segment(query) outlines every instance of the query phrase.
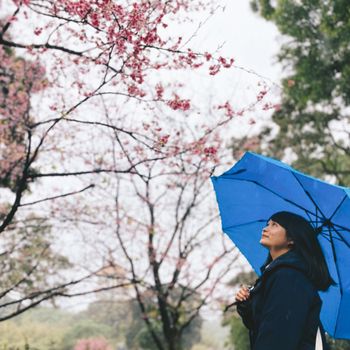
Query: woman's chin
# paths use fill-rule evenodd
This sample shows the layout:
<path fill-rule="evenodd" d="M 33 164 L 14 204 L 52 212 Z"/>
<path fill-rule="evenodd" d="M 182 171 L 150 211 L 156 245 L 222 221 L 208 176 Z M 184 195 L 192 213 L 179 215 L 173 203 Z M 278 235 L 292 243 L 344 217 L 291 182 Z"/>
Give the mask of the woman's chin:
<path fill-rule="evenodd" d="M 264 240 L 263 238 L 259 241 L 260 245 L 261 245 L 267 248 L 268 248 L 268 246 Z"/>

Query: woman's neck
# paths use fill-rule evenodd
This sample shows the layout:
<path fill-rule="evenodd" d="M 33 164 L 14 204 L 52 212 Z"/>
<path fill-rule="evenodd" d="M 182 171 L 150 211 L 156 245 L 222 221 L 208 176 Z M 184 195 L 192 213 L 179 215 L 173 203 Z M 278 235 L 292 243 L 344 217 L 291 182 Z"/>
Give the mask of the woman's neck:
<path fill-rule="evenodd" d="M 286 253 L 291 250 L 288 248 L 285 248 L 277 250 L 270 249 L 270 253 L 272 260 L 274 260 L 280 256 Z"/>

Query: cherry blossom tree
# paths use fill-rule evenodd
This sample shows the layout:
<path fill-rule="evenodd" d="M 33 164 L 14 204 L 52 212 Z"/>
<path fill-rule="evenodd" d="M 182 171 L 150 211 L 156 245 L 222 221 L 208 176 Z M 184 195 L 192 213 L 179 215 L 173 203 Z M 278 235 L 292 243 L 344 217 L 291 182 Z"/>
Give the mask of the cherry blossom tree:
<path fill-rule="evenodd" d="M 86 259 L 85 266 L 93 270 L 97 266 L 103 266 L 97 274 L 100 278 L 99 285 L 110 286 L 121 284 L 129 285 L 118 297 L 136 301 L 150 339 L 148 346 L 153 349 L 184 349 L 184 336 L 203 309 L 214 305 L 218 306 L 224 290 L 224 283 L 229 279 L 238 256 L 233 245 L 217 232 L 217 214 L 212 188 L 207 184 L 214 166 L 219 162 L 218 149 L 222 141 L 218 134 L 211 134 L 207 139 L 195 145 L 189 144 L 188 151 L 174 156 L 155 160 L 135 166 L 135 174 L 104 175 L 105 181 L 99 184 L 95 190 L 94 204 L 89 204 L 89 211 L 85 212 L 83 231 Z M 169 152 L 181 144 L 186 143 L 186 130 L 176 130 L 172 124 L 173 133 L 180 132 L 181 138 L 169 136 L 160 147 Z M 133 153 L 124 148 L 124 158 L 133 163 Z M 123 144 L 123 139 L 117 139 L 118 143 Z M 67 207 L 68 215 L 72 208 Z M 97 233 L 91 238 L 91 232 Z M 93 214 L 94 221 L 89 220 Z M 228 300 L 230 296 L 226 289 Z"/>
<path fill-rule="evenodd" d="M 172 86 L 167 88 L 150 76 L 152 71 L 162 70 L 197 69 L 206 63 L 211 74 L 217 74 L 221 68 L 231 68 L 234 59 L 227 60 L 223 58 L 215 59 L 209 53 L 196 54 L 190 50 L 180 51 L 181 38 L 161 38 L 159 31 L 167 27 L 165 17 L 188 10 L 189 4 L 183 1 L 143 1 L 118 4 L 112 1 L 66 1 L 13 1 L 13 12 L 2 20 L 0 39 L 4 68 L 11 57 L 7 52 L 15 49 L 32 59 L 25 69 L 18 61 L 12 76 L 12 83 L 6 71 L 2 74 L 4 83 L 11 86 L 3 89 L 2 131 L 2 183 L 16 181 L 16 198 L 10 211 L 0 227 L 1 232 L 10 223 L 20 203 L 23 192 L 29 183 L 39 178 L 57 176 L 72 176 L 111 171 L 94 164 L 88 168 L 72 171 L 38 172 L 30 171 L 41 154 L 47 152 L 58 162 L 74 152 L 74 146 L 68 144 L 67 139 L 76 137 L 81 126 L 87 127 L 96 126 L 112 128 L 127 136 L 140 147 L 152 147 L 156 143 L 165 141 L 167 136 L 157 132 L 157 126 L 147 134 L 129 126 L 117 115 L 121 112 L 115 109 L 116 115 L 107 124 L 99 118 L 82 118 L 87 109 L 95 109 L 97 116 L 108 97 L 119 98 L 118 103 L 124 104 L 131 99 L 145 103 L 146 109 L 150 109 L 150 103 L 160 103 L 172 110 L 184 112 L 191 108 L 191 100 L 181 97 Z M 29 103 L 31 96 L 40 90 L 41 94 L 36 96 L 36 106 Z M 124 168 L 120 166 L 116 171 L 120 173 L 132 172 L 133 168 Z M 43 82 L 31 75 L 44 75 L 44 65 L 47 69 Z M 20 103 L 15 105 L 19 110 L 11 115 L 15 101 Z M 9 131 L 16 126 L 15 136 Z M 19 89 L 18 84 L 24 81 L 24 85 Z M 144 162 L 148 160 L 140 158 L 137 162 Z M 32 70 L 30 65 L 35 66 L 37 70 Z M 45 84 L 44 90 L 39 84 Z"/>
<path fill-rule="evenodd" d="M 1 90 L 0 95 L 0 167 L 1 213 L 0 232 L 3 237 L 26 225 L 28 215 L 32 212 L 50 226 L 55 237 L 81 232 L 80 249 L 88 255 L 87 261 L 73 278 L 57 279 L 57 273 L 48 271 L 47 286 L 37 285 L 30 289 L 20 289 L 25 280 L 24 275 L 15 276 L 6 291 L 11 293 L 11 299 L 2 300 L 0 307 L 9 311 L 0 316 L 0 320 L 10 318 L 44 301 L 60 296 L 69 297 L 123 287 L 138 303 L 148 330 L 158 349 L 176 349 L 182 334 L 204 306 L 213 301 L 220 286 L 236 259 L 232 246 L 214 235 L 212 224 L 217 218 L 216 208 L 208 206 L 209 177 L 215 166 L 221 163 L 223 142 L 219 135 L 233 118 L 243 118 L 246 112 L 258 106 L 265 110 L 275 106 L 264 103 L 270 87 L 263 84 L 258 89 L 256 98 L 245 107 L 235 107 L 226 99 L 212 99 L 202 106 L 190 92 L 190 85 L 186 73 L 199 71 L 213 77 L 235 68 L 234 60 L 206 52 L 196 52 L 189 47 L 190 39 L 186 41 L 169 30 L 172 24 L 209 5 L 199 1 L 173 0 L 150 1 L 78 0 L 12 0 L 4 13 L 0 26 Z M 71 291 L 71 287 L 91 279 L 104 278 L 108 274 L 112 284 Z M 159 311 L 154 317 L 148 313 L 141 297 L 151 292 Z M 163 339 L 155 331 L 154 321 L 161 323 Z M 195 303 L 187 310 L 185 301 L 194 296 Z M 37 264 L 31 260 L 31 267 L 37 269 Z"/>

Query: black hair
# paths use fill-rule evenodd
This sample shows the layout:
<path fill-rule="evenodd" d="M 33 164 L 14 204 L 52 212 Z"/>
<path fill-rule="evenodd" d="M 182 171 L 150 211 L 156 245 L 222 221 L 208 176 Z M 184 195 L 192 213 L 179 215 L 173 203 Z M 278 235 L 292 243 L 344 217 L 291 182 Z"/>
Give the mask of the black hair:
<path fill-rule="evenodd" d="M 293 242 L 292 249 L 302 257 L 308 268 L 308 276 L 318 290 L 326 291 L 332 284 L 333 286 L 335 283 L 330 274 L 319 242 L 317 238 L 317 232 L 307 220 L 303 217 L 294 213 L 286 211 L 282 211 L 274 214 L 268 219 L 278 223 L 286 230 L 287 238 Z"/>

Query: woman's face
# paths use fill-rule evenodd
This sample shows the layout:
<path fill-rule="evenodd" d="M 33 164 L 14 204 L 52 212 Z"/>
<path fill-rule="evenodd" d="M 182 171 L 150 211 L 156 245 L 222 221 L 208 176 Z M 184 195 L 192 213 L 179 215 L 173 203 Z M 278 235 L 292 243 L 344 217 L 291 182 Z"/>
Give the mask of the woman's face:
<path fill-rule="evenodd" d="M 269 220 L 267 226 L 263 229 L 260 244 L 267 248 L 271 250 L 277 251 L 282 250 L 289 249 L 289 246 L 290 242 L 287 238 L 286 230 L 280 225 L 272 220 Z"/>

